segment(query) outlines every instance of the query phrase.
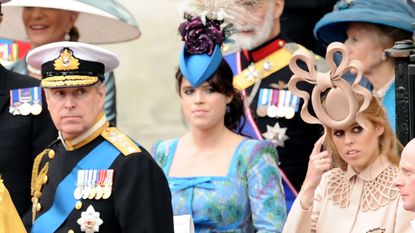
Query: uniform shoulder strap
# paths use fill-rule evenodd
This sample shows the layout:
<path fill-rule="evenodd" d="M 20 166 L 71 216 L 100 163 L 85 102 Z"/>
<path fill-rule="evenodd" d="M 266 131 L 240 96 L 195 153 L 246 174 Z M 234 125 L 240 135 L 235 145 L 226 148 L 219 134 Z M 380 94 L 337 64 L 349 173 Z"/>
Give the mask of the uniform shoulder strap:
<path fill-rule="evenodd" d="M 119 130 L 118 128 L 114 127 L 108 127 L 108 128 L 104 130 L 101 134 L 101 136 L 105 138 L 108 141 L 121 152 L 124 156 L 128 156 L 129 154 L 142 152 L 141 151 L 141 150 L 137 144 L 130 138 Z"/>

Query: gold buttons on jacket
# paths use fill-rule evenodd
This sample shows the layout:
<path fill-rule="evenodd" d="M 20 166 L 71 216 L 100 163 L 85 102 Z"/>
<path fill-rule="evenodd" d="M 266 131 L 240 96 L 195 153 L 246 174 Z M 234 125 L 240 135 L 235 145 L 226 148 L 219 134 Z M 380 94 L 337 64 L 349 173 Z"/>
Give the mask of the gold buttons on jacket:
<path fill-rule="evenodd" d="M 74 233 L 74 231 L 73 230 L 69 230 L 68 233 Z"/>
<path fill-rule="evenodd" d="M 82 202 L 81 201 L 77 201 L 75 205 L 75 208 L 78 210 L 82 208 Z"/>
<path fill-rule="evenodd" d="M 45 184 L 48 182 L 48 177 L 46 174 L 43 178 L 42 183 Z"/>
<path fill-rule="evenodd" d="M 40 203 L 37 203 L 36 207 L 36 211 L 39 212 L 40 211 L 42 207 Z"/>
<path fill-rule="evenodd" d="M 50 149 L 48 152 L 48 156 L 51 160 L 52 159 L 55 157 L 55 153 L 54 150 Z"/>

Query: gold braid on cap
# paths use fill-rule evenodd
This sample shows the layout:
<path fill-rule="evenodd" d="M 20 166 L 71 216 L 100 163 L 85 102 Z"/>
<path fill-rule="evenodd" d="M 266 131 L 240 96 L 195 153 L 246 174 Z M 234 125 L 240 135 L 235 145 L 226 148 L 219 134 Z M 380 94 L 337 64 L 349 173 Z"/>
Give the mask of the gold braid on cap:
<path fill-rule="evenodd" d="M 321 140 L 324 140 L 327 132 L 327 127 L 340 129 L 348 126 L 356 121 L 360 125 L 365 128 L 366 127 L 363 121 L 362 112 L 369 106 L 372 95 L 367 89 L 359 85 L 363 72 L 362 64 L 356 60 L 349 60 L 347 48 L 345 45 L 339 42 L 332 42 L 327 49 L 326 60 L 330 69 L 325 73 L 316 71 L 314 59 L 313 55 L 308 51 L 304 49 L 297 50 L 293 55 L 290 61 L 289 66 L 293 74 L 289 82 L 289 90 L 296 95 L 305 100 L 301 110 L 301 116 L 304 121 L 311 124 L 321 124 L 324 128 L 324 133 Z M 298 89 L 297 82 L 303 81 L 315 85 L 312 92 L 312 106 L 316 116 L 311 115 L 308 109 L 310 95 L 305 91 Z M 340 110 L 341 105 L 335 106 L 331 103 L 346 103 L 348 107 L 348 111 L 346 116 L 336 117 L 336 111 L 327 112 L 328 108 Z M 352 69 L 356 72 L 356 77 L 354 83 L 350 84 L 341 77 L 346 73 Z M 334 57 L 336 53 L 340 53 L 342 60 L 338 66 L 335 62 Z M 326 94 L 325 105 L 323 109 L 321 98 L 322 94 Z M 298 66 L 298 62 L 303 62 L 307 67 L 308 71 Z M 364 101 L 360 106 L 357 97 L 359 95 L 363 96 Z"/>
<path fill-rule="evenodd" d="M 66 76 L 55 76 L 42 79 L 41 83 L 41 87 L 44 88 L 69 87 L 74 87 L 89 86 L 94 84 L 98 82 L 98 77 L 94 76 L 76 75 L 70 75 Z"/>

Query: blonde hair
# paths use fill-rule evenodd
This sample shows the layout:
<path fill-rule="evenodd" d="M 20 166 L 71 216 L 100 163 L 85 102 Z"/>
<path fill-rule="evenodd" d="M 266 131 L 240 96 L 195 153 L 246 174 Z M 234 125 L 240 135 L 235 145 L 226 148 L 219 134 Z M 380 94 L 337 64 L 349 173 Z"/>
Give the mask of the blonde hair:
<path fill-rule="evenodd" d="M 375 125 L 382 126 L 384 129 L 383 134 L 379 136 L 379 155 L 386 155 L 387 158 L 392 164 L 397 165 L 399 164 L 399 153 L 403 147 L 398 140 L 388 122 L 385 111 L 377 99 L 372 97 L 369 107 L 362 113 L 363 118 L 369 121 Z M 334 166 L 340 168 L 345 171 L 347 168 L 347 163 L 342 158 L 339 154 L 335 145 L 333 141 L 331 128 L 327 128 L 327 136 L 325 142 L 325 146 L 327 150 L 332 156 L 334 162 Z M 363 99 L 360 95 L 358 99 L 360 105 L 363 101 Z"/>

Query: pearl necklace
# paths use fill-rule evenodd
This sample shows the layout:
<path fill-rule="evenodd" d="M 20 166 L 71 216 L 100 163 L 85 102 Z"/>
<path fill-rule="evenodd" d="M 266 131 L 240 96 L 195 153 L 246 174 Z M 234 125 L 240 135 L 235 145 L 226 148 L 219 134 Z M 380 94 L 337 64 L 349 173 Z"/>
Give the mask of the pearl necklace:
<path fill-rule="evenodd" d="M 373 87 L 372 94 L 373 96 L 379 100 L 381 100 L 386 94 L 386 93 L 393 83 L 395 79 L 395 77 L 393 77 L 384 87 L 378 90 L 377 90 L 374 88 Z"/>

